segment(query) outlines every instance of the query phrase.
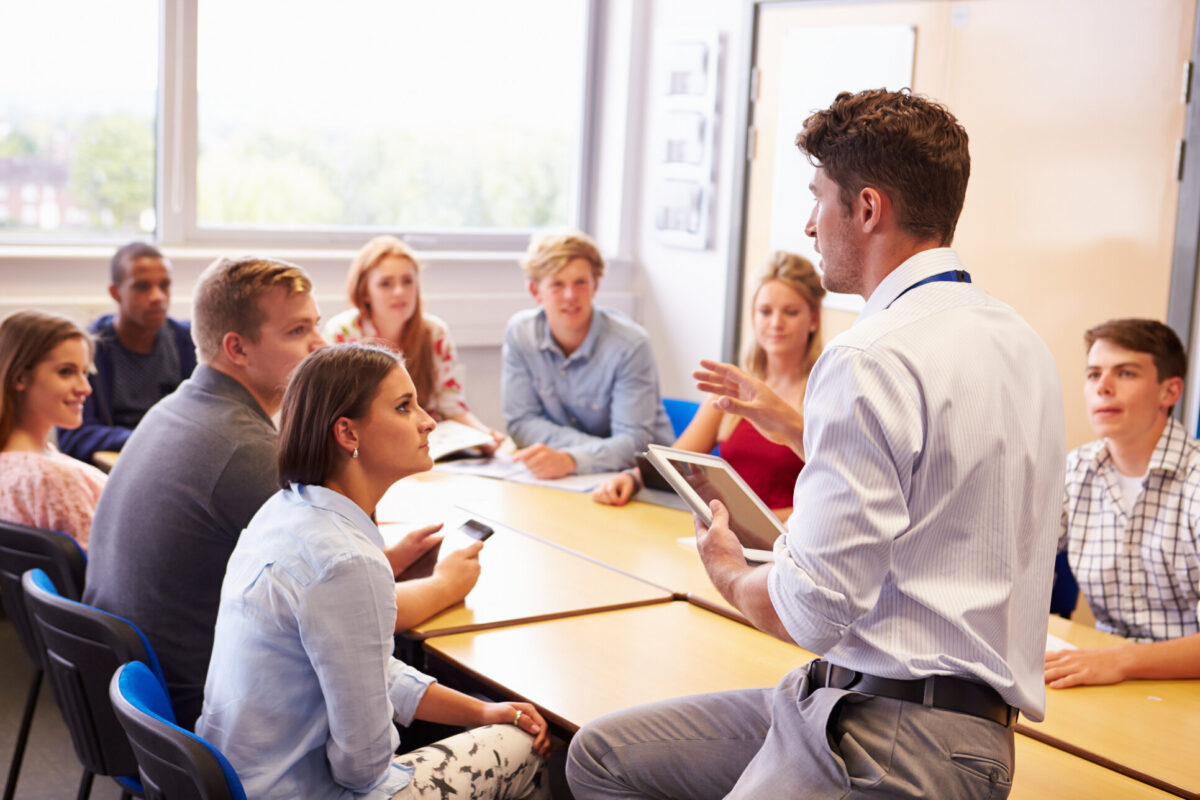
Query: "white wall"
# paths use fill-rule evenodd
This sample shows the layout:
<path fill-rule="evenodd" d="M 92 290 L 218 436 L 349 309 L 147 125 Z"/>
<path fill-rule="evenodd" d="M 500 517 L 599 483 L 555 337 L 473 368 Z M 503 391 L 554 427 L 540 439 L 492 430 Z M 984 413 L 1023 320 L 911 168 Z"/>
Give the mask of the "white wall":
<path fill-rule="evenodd" d="M 721 357 L 730 230 L 735 135 L 733 111 L 741 92 L 736 83 L 740 62 L 747 57 L 742 50 L 744 6 L 727 0 L 653 0 L 644 116 L 648 124 L 644 140 L 637 259 L 641 267 L 642 319 L 654 342 L 664 396 L 700 398 L 690 375 L 700 359 Z M 660 86 L 663 45 L 675 32 L 719 31 L 723 42 L 716 148 L 718 157 L 710 244 L 707 250 L 678 249 L 661 245 L 651 222 L 655 182 L 655 148 L 662 110 Z"/>

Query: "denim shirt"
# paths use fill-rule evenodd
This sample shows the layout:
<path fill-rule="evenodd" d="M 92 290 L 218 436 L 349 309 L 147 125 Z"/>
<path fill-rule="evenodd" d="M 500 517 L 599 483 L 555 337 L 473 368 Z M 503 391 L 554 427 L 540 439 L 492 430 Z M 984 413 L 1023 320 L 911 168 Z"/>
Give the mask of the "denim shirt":
<path fill-rule="evenodd" d="M 573 456 L 578 474 L 628 468 L 650 442 L 670 443 L 673 439 L 671 426 L 661 400 L 656 366 L 647 332 L 623 314 L 594 306 L 591 327 L 581 346 L 567 357 L 552 336 L 543 308 L 516 313 L 507 326 L 503 351 L 502 394 L 507 428 L 519 447 L 542 443 Z"/>
<path fill-rule="evenodd" d="M 304 797 L 324 799 L 389 798 L 411 781 L 412 771 L 391 760 L 400 740 L 392 721 L 408 724 L 432 679 L 391 657 L 396 609 L 393 578 L 378 528 L 354 501 L 325 487 L 293 485 L 268 499 L 240 536 L 225 574 L 203 709 L 195 730 L 225 754 L 243 782 L 247 796 L 262 800 Z"/>

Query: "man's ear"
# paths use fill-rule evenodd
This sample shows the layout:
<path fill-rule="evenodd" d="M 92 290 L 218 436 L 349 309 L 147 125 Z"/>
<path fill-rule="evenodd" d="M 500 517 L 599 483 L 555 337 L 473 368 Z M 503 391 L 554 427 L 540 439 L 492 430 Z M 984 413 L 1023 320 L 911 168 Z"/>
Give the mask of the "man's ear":
<path fill-rule="evenodd" d="M 863 233 L 875 232 L 882 223 L 882 219 L 885 212 L 890 210 L 890 201 L 884 193 L 872 186 L 865 186 L 859 193 L 858 197 L 859 205 L 857 219 Z"/>
<path fill-rule="evenodd" d="M 1162 382 L 1160 386 L 1160 405 L 1164 410 L 1172 407 L 1181 399 L 1184 382 L 1182 378 L 1178 377 L 1172 377 Z"/>
<path fill-rule="evenodd" d="M 237 332 L 229 331 L 224 334 L 221 343 L 221 351 L 227 361 L 232 364 L 239 366 L 244 366 L 248 363 L 249 357 L 246 351 L 244 337 Z"/>
<path fill-rule="evenodd" d="M 538 290 L 538 281 L 529 280 L 527 286 L 528 290 L 532 298 L 540 304 L 541 301 Z"/>
<path fill-rule="evenodd" d="M 110 284 L 108 287 L 108 293 L 112 300 L 120 304 L 121 300 L 118 288 L 116 285 Z"/>
<path fill-rule="evenodd" d="M 333 426 L 333 434 L 339 448 L 343 449 L 348 453 L 354 452 L 359 445 L 359 439 L 357 431 L 357 427 L 353 421 L 345 417 L 339 417 L 335 422 Z"/>

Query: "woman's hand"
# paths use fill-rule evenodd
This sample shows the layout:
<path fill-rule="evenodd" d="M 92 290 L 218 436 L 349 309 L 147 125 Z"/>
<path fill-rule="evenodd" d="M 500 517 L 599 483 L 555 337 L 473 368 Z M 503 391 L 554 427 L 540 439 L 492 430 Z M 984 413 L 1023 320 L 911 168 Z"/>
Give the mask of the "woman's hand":
<path fill-rule="evenodd" d="M 598 486 L 592 493 L 592 498 L 595 502 L 610 505 L 623 506 L 631 499 L 636 489 L 636 483 L 632 475 L 627 472 L 622 472 Z"/>
<path fill-rule="evenodd" d="M 787 446 L 804 459 L 803 440 L 804 422 L 802 413 L 787 403 L 763 381 L 750 375 L 734 365 L 702 359 L 700 369 L 693 372 L 699 390 L 715 395 L 714 406 L 724 412 L 738 415 L 747 419 L 770 441 Z"/>
<path fill-rule="evenodd" d="M 551 752 L 551 745 L 548 726 L 543 718 L 532 704 L 521 702 L 484 703 L 479 724 L 516 724 L 520 729 L 534 737 L 533 748 L 538 755 L 545 757 Z"/>
<path fill-rule="evenodd" d="M 433 578 L 442 584 L 446 592 L 445 599 L 448 606 L 463 600 L 477 582 L 481 569 L 479 554 L 483 546 L 483 542 L 474 542 L 467 546 L 444 555 L 435 567 Z"/>
<path fill-rule="evenodd" d="M 393 576 L 397 577 L 413 563 L 431 548 L 437 545 L 444 538 L 437 533 L 442 529 L 443 524 L 439 523 L 411 531 L 392 547 L 385 548 L 384 552 L 393 571 Z"/>

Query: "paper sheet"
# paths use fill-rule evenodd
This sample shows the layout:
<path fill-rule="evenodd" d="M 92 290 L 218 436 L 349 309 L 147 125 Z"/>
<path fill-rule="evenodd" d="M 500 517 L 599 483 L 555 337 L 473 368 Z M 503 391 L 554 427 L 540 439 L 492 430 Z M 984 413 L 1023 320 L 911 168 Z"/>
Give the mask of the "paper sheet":
<path fill-rule="evenodd" d="M 434 465 L 434 469 L 438 471 L 495 478 L 526 484 L 577 492 L 588 492 L 619 473 L 607 472 L 568 476 L 556 479 L 540 479 L 533 475 L 523 464 L 515 462 L 502 454 L 491 458 L 471 459 L 464 459 Z"/>
<path fill-rule="evenodd" d="M 1062 650 L 1070 650 L 1077 649 L 1076 646 L 1048 632 L 1046 638 L 1046 652 Z"/>

